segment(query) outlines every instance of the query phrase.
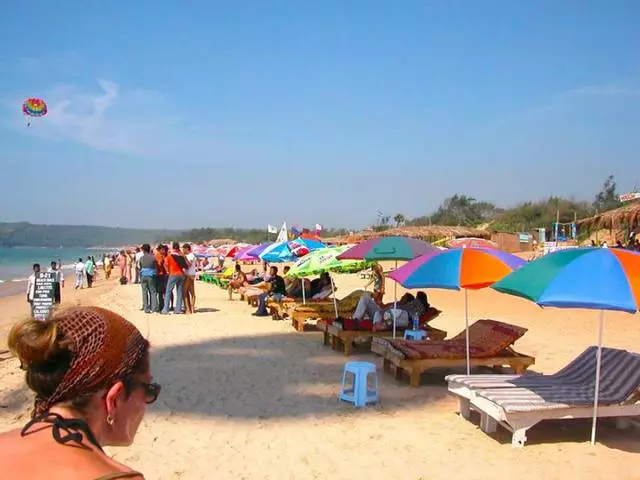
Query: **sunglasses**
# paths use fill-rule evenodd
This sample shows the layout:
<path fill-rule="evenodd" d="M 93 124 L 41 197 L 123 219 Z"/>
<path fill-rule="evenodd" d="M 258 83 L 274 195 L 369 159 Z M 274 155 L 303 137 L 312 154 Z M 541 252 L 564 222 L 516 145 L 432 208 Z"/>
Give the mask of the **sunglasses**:
<path fill-rule="evenodd" d="M 150 404 L 154 403 L 157 399 L 160 393 L 162 388 L 160 384 L 156 383 L 148 383 L 129 379 L 129 380 L 124 382 L 126 386 L 129 391 L 135 388 L 140 388 L 143 390 L 145 398 L 145 403 Z"/>
<path fill-rule="evenodd" d="M 160 384 L 156 383 L 150 383 L 140 382 L 139 385 L 143 389 L 145 396 L 145 403 L 150 404 L 154 403 L 157 399 L 160 393 L 162 388 Z"/>

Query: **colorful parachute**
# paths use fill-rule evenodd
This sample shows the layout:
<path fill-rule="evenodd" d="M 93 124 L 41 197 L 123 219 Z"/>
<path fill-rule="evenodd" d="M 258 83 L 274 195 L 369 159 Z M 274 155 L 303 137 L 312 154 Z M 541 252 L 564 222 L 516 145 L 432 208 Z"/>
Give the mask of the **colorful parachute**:
<path fill-rule="evenodd" d="M 36 98 L 28 98 L 23 102 L 22 106 L 22 110 L 23 114 L 29 117 L 42 117 L 46 115 L 48 111 L 46 103 L 42 99 Z M 29 121 L 27 125 L 30 126 L 31 122 Z"/>

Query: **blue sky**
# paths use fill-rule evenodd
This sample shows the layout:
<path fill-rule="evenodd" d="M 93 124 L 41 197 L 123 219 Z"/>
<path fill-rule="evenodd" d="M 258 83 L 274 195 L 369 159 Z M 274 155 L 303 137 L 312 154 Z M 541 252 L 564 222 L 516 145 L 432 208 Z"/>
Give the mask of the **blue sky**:
<path fill-rule="evenodd" d="M 242 1 L 238 2 L 145 0 L 100 2 L 7 0 L 0 18 L 0 164 L 4 179 L 0 195 L 0 220 L 140 227 L 259 226 L 286 221 L 303 225 L 363 226 L 375 220 L 377 211 L 417 216 L 433 211 L 446 195 L 464 193 L 505 206 L 554 194 L 591 199 L 609 173 L 615 174 L 621 191 L 631 190 L 639 179 L 640 123 L 640 1 L 453 1 Z M 19 108 L 23 99 L 31 95 L 46 99 L 50 113 L 28 128 Z"/>

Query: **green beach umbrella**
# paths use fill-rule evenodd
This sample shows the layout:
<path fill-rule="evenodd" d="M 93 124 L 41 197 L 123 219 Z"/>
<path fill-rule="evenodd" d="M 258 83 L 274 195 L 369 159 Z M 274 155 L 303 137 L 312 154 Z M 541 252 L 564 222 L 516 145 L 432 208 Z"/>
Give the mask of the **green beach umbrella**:
<path fill-rule="evenodd" d="M 327 272 L 346 273 L 355 273 L 371 267 L 374 263 L 366 260 L 341 260 L 336 258 L 351 247 L 351 245 L 328 247 L 314 251 L 299 259 L 293 266 L 287 274 L 288 277 L 298 278 L 312 276 Z"/>
<path fill-rule="evenodd" d="M 325 272 L 344 273 L 355 273 L 371 267 L 374 262 L 353 259 L 341 260 L 336 258 L 341 254 L 353 246 L 351 245 L 328 247 L 314 251 L 299 259 L 290 270 L 287 274 L 287 277 L 300 278 L 318 275 Z M 335 297 L 333 278 L 331 282 L 334 306 L 337 318 L 338 314 L 337 303 Z M 306 303 L 304 285 L 303 283 L 303 303 Z"/>

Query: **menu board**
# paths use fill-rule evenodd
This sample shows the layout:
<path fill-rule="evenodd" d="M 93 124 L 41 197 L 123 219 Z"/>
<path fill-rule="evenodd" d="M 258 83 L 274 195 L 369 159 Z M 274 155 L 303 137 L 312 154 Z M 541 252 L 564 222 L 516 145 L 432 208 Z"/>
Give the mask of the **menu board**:
<path fill-rule="evenodd" d="M 35 320 L 44 320 L 48 318 L 54 305 L 54 291 L 55 273 L 51 272 L 41 272 L 35 276 L 35 284 L 34 295 L 32 305 L 32 315 Z"/>

